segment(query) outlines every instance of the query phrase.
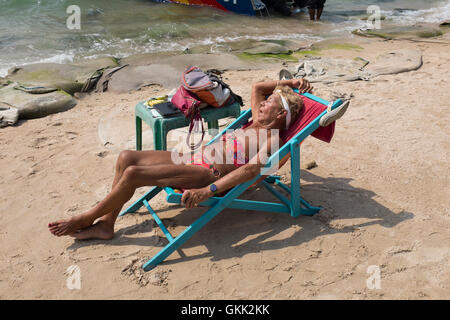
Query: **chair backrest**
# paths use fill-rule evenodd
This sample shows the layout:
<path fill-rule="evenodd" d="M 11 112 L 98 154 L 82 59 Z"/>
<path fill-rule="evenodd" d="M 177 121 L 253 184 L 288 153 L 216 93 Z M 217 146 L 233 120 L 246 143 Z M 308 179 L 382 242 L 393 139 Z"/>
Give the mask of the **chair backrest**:
<path fill-rule="evenodd" d="M 294 123 L 290 125 L 289 129 L 281 132 L 280 137 L 284 145 L 298 133 L 300 132 L 328 108 L 326 101 L 309 94 L 300 95 L 304 103 L 304 107 Z M 318 127 L 311 135 L 318 139 L 328 143 L 330 142 L 334 134 L 335 126 L 335 122 L 334 122 L 326 127 Z M 292 154 L 288 153 L 280 159 L 278 164 L 280 169 L 289 159 Z M 256 181 L 253 185 L 256 185 L 267 177 L 269 175 L 264 175 Z M 248 127 L 254 121 L 250 121 L 242 127 Z M 315 99 L 324 101 L 324 103 L 315 100 Z"/>
<path fill-rule="evenodd" d="M 327 109 L 327 105 L 312 99 L 304 95 L 300 95 L 304 103 L 304 107 L 300 113 L 296 121 L 290 125 L 289 129 L 281 131 L 280 136 L 284 144 L 292 138 Z M 334 135 L 335 126 L 335 122 L 334 122 L 326 127 L 320 127 L 315 130 L 311 135 L 316 138 L 325 142 L 329 143 Z M 250 121 L 242 127 L 245 128 L 252 124 L 253 121 Z"/>
<path fill-rule="evenodd" d="M 301 95 L 301 97 L 304 103 L 304 107 L 300 113 L 296 121 L 290 126 L 288 130 L 282 131 L 280 135 L 283 142 L 286 143 L 299 132 L 304 128 L 312 121 L 318 117 L 322 112 L 326 110 L 328 106 L 305 96 Z M 315 130 L 311 135 L 316 138 L 325 142 L 329 143 L 334 135 L 335 126 L 335 122 L 326 127 L 320 127 Z"/>

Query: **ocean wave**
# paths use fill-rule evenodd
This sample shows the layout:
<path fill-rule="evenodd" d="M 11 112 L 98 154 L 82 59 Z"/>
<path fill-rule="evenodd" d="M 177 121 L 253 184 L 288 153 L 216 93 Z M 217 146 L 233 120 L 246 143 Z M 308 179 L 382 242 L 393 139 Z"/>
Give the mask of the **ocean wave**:
<path fill-rule="evenodd" d="M 450 0 L 448 0 L 440 4 L 438 7 L 426 9 L 414 10 L 395 10 L 385 11 L 381 12 L 386 16 L 386 18 L 396 23 L 406 25 L 413 25 L 417 23 L 441 23 L 446 21 L 450 21 Z"/>
<path fill-rule="evenodd" d="M 278 34 L 262 35 L 254 36 L 250 35 L 236 36 L 218 36 L 213 38 L 209 37 L 202 40 L 197 41 L 197 45 L 206 45 L 218 43 L 231 42 L 236 42 L 242 40 L 264 40 L 269 39 L 274 40 L 289 39 L 302 40 L 315 42 L 325 39 L 321 37 L 305 34 L 290 33 L 288 34 Z"/>
<path fill-rule="evenodd" d="M 83 49 L 77 50 L 70 50 L 69 52 L 56 54 L 45 58 L 33 58 L 19 59 L 13 62 L 5 63 L 0 60 L 0 77 L 6 76 L 10 68 L 21 65 L 37 63 L 69 63 L 77 60 L 86 59 L 94 59 L 111 56 L 118 58 L 124 58 L 135 54 L 152 53 L 174 51 L 182 51 L 189 47 L 190 48 L 197 46 L 229 42 L 236 42 L 241 40 L 290 39 L 300 40 L 308 42 L 318 42 L 325 38 L 306 34 L 292 33 L 280 34 L 260 35 L 224 36 L 216 36 L 193 40 L 194 39 L 186 39 L 186 41 L 163 41 L 165 42 L 148 40 L 144 43 L 141 39 L 101 39 L 91 44 L 92 51 Z"/>
<path fill-rule="evenodd" d="M 14 64 L 8 63 L 10 64 L 0 62 L 0 77 L 4 77 L 8 74 L 8 70 L 13 67 L 18 66 L 39 63 L 69 63 L 73 61 L 75 56 L 75 53 L 71 51 L 71 52 L 62 53 L 54 55 L 49 57 L 43 58 L 30 58 L 18 60 L 13 63 Z"/>

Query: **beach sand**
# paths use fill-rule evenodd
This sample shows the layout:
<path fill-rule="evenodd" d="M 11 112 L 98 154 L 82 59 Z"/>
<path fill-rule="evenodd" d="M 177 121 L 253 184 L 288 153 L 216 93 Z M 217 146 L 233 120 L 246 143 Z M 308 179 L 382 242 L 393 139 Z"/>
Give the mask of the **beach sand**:
<path fill-rule="evenodd" d="M 76 107 L 66 112 L 21 122 L 16 126 L 0 129 L 0 180 L 0 240 L 0 299 L 429 299 L 450 299 L 450 208 L 449 163 L 450 141 L 450 55 L 449 44 L 357 38 L 353 40 L 364 49 L 357 50 L 323 50 L 323 56 L 350 58 L 361 56 L 369 59 L 392 49 L 415 48 L 423 52 L 423 66 L 417 71 L 378 77 L 373 80 L 316 85 L 315 95 L 327 98 L 331 90 L 354 94 L 349 110 L 337 123 L 334 139 L 330 144 L 309 137 L 302 145 L 302 196 L 312 204 L 324 208 L 317 216 L 292 218 L 288 215 L 227 209 L 216 217 L 161 265 L 146 274 L 140 268 L 142 263 L 159 251 L 167 242 L 145 209 L 118 219 L 114 240 L 76 241 L 69 237 L 56 238 L 47 230 L 48 223 L 82 213 L 100 201 L 110 191 L 116 158 L 122 149 L 135 149 L 134 106 L 143 99 L 167 93 L 171 89 L 153 85 L 135 92 L 118 94 L 109 92 L 92 94 L 79 100 Z M 224 80 L 249 104 L 251 83 L 265 79 L 277 79 L 281 61 L 250 71 L 226 71 Z M 167 205 L 162 194 L 150 202 L 175 236 L 204 212 L 205 208 L 186 210 L 182 206 Z M 82 288 L 70 290 L 68 268 L 78 265 Z M 255 200 L 268 200 L 271 196 L 266 190 L 251 189 L 245 196 Z M 144 123 L 144 149 L 151 149 L 151 133 Z M 278 171 L 289 180 L 289 163 Z M 371 281 L 376 275 L 377 267 L 380 272 L 380 283 Z M 306 164 L 315 160 L 317 167 L 307 170 Z M 148 189 L 140 188 L 133 200 Z"/>

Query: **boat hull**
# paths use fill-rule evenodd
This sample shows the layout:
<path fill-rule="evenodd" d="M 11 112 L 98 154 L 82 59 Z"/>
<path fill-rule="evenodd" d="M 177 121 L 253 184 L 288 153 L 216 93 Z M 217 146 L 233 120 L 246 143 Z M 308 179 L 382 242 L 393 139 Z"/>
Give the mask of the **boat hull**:
<path fill-rule="evenodd" d="M 207 6 L 214 7 L 221 10 L 226 11 L 234 12 L 239 14 L 243 14 L 252 16 L 256 14 L 251 0 L 166 0 L 166 2 L 177 3 L 186 5 L 199 6 Z"/>

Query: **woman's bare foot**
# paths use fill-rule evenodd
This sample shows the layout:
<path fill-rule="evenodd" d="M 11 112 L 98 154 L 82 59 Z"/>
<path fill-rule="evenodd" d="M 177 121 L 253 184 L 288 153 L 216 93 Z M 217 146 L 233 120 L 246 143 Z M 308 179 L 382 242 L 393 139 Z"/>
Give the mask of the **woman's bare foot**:
<path fill-rule="evenodd" d="M 105 221 L 99 220 L 98 222 L 90 226 L 71 235 L 73 237 L 79 240 L 95 239 L 108 240 L 112 239 L 114 235 L 114 226 L 109 223 Z"/>
<path fill-rule="evenodd" d="M 67 220 L 62 220 L 55 222 L 49 223 L 48 227 L 50 232 L 54 235 L 59 237 L 61 236 L 70 235 L 75 233 L 79 230 L 86 228 L 93 223 L 92 219 L 87 216 L 83 214 L 71 218 Z"/>

